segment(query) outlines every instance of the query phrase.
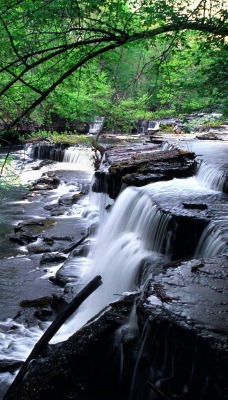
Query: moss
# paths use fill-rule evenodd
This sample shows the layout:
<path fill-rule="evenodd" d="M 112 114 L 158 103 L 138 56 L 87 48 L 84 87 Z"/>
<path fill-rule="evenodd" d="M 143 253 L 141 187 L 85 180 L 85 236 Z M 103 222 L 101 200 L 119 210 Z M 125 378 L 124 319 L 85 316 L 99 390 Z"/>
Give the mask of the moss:
<path fill-rule="evenodd" d="M 50 132 L 48 131 L 39 131 L 39 132 L 31 134 L 26 140 L 27 141 L 31 140 L 32 141 L 40 141 L 44 140 L 49 141 L 49 142 L 54 144 L 63 143 L 73 145 L 84 145 L 91 146 L 93 138 L 87 135 L 78 134 L 74 132 L 65 132 L 61 133 L 61 134 L 55 131 Z"/>

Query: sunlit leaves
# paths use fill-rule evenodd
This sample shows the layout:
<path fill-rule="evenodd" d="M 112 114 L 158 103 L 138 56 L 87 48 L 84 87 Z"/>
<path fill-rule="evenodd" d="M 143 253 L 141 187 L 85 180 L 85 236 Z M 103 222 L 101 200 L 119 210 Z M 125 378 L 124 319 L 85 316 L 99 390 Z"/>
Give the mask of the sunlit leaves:
<path fill-rule="evenodd" d="M 63 115 L 68 108 L 73 118 L 94 115 L 95 111 L 107 107 L 112 99 L 119 97 L 123 101 L 147 94 L 155 96 L 159 89 L 153 89 L 158 83 L 158 73 L 162 72 L 161 64 L 166 65 L 173 49 L 183 49 L 188 47 L 188 37 L 184 34 L 191 29 L 201 33 L 195 39 L 204 44 L 201 51 L 207 51 L 206 45 L 218 47 L 224 43 L 227 23 L 227 13 L 224 0 L 162 0 L 158 1 L 142 0 L 73 0 L 0 0 L 0 48 L 1 52 L 0 69 L 1 78 L 0 82 L 1 118 L 7 123 L 11 125 L 23 118 L 33 117 L 37 120 L 43 120 L 53 108 Z M 98 64 L 92 67 L 91 61 L 106 53 L 109 69 L 103 71 L 102 80 L 97 79 Z M 132 63 L 128 64 L 124 57 L 115 64 L 108 52 L 121 47 L 131 58 Z M 88 65 L 85 75 L 83 71 L 83 82 L 79 79 L 80 69 Z M 112 70 L 118 71 L 118 79 L 112 80 Z M 160 41 L 161 51 L 157 50 L 157 37 L 161 37 Z M 197 57 L 193 63 L 195 69 L 201 57 Z M 93 70 L 94 79 L 89 79 L 89 73 Z M 144 59 L 146 68 L 141 65 Z M 111 77 L 110 83 L 105 77 Z M 121 61 L 121 68 L 116 67 Z"/>

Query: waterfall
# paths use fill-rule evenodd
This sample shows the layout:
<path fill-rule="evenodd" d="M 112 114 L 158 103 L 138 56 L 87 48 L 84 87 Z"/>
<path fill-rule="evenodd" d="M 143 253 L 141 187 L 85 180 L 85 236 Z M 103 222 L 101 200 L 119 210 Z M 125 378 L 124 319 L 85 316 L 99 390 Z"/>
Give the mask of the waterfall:
<path fill-rule="evenodd" d="M 92 153 L 90 148 L 74 147 L 70 147 L 64 151 L 63 162 L 69 163 L 73 163 L 79 169 L 83 170 L 87 170 L 93 168 L 93 162 Z"/>
<path fill-rule="evenodd" d="M 209 224 L 205 229 L 201 237 L 195 252 L 195 257 L 202 257 L 207 258 L 211 257 L 216 256 L 223 253 L 228 252 L 228 216 L 224 215 L 221 219 L 218 219 L 209 223 Z"/>
<path fill-rule="evenodd" d="M 207 187 L 215 190 L 222 191 L 225 183 L 226 176 L 225 172 L 214 167 L 207 165 L 204 161 L 200 161 L 199 164 L 197 172 L 197 178 L 200 182 L 203 185 Z"/>
<path fill-rule="evenodd" d="M 76 146 L 72 146 L 64 149 L 61 145 L 54 145 L 46 142 L 42 142 L 35 145 L 31 143 L 25 145 L 24 150 L 25 153 L 28 157 L 42 160 L 49 159 L 55 162 L 60 162 L 73 164 L 77 169 L 84 170 L 91 170 L 94 168 L 93 159 L 91 148 L 87 147 Z"/>
<path fill-rule="evenodd" d="M 60 162 L 63 160 L 64 150 L 61 146 L 60 144 L 53 144 L 43 141 L 44 142 L 40 142 L 37 144 L 29 143 L 25 145 L 24 150 L 27 155 L 32 158 L 41 160 L 48 159 L 58 162 Z"/>
<path fill-rule="evenodd" d="M 217 217 L 212 221 L 207 226 L 202 234 L 195 252 L 195 257 L 204 257 L 204 258 L 216 256 L 227 251 L 228 251 L 228 227 L 227 206 L 223 207 L 221 203 L 218 205 L 214 203 L 214 208 L 217 209 Z M 198 168 L 197 174 L 197 178 L 200 183 L 205 186 L 218 191 L 222 192 L 223 190 L 226 178 L 226 173 L 218 168 L 213 168 L 206 164 L 205 162 L 201 161 Z"/>
<path fill-rule="evenodd" d="M 98 234 L 96 252 L 92 251 L 89 257 L 93 260 L 91 269 L 86 273 L 85 280 L 89 280 L 96 275 L 102 275 L 103 285 L 96 290 L 82 305 L 77 313 L 73 315 L 66 325 L 62 327 L 55 337 L 54 342 L 58 342 L 79 328 L 111 302 L 115 300 L 125 292 L 137 290 L 144 282 L 139 281 L 138 274 L 145 278 L 144 269 L 152 271 L 168 257 L 160 253 L 167 248 L 166 243 L 168 238 L 167 231 L 168 224 L 170 219 L 167 213 L 162 213 L 158 207 L 143 189 L 128 188 L 121 193 L 113 207 L 110 215 Z"/>
<path fill-rule="evenodd" d="M 106 219 L 108 215 L 110 209 L 113 204 L 113 199 L 111 199 L 107 193 L 107 176 L 108 175 L 104 174 L 104 183 L 103 181 L 101 185 L 99 179 L 97 179 L 95 175 L 93 175 L 90 192 L 89 195 L 90 211 L 95 217 L 97 223 L 99 223 L 99 226 L 102 226 Z M 93 188 L 95 187 L 97 188 L 94 192 Z"/>
<path fill-rule="evenodd" d="M 80 309 L 60 331 L 56 337 L 56 341 L 62 340 L 73 331 L 79 328 L 97 313 L 123 293 L 140 289 L 148 276 L 152 276 L 164 259 L 169 257 L 171 235 L 175 236 L 175 232 L 171 233 L 169 227 L 172 218 L 171 214 L 181 207 L 182 202 L 192 198 L 192 195 L 199 196 L 208 196 L 218 193 L 201 185 L 196 177 L 185 179 L 173 179 L 172 181 L 152 183 L 141 188 L 129 187 L 122 191 L 113 205 L 111 212 L 98 233 L 96 251 L 92 251 L 89 256 L 92 260 L 92 267 L 84 274 L 85 282 L 90 280 L 96 275 L 102 275 L 103 285 L 84 302 Z M 138 278 L 143 276 L 143 281 Z M 162 210 L 158 205 L 162 205 Z"/>
<path fill-rule="evenodd" d="M 94 121 L 90 124 L 89 133 L 92 134 L 98 134 L 101 130 L 103 126 L 105 118 L 99 116 L 94 119 Z"/>

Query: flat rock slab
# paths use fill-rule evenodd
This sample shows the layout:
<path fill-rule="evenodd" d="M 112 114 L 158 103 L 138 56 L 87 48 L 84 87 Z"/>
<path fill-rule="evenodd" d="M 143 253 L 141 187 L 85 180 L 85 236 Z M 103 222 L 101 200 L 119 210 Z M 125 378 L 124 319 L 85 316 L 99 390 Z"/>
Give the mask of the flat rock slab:
<path fill-rule="evenodd" d="M 153 308 L 159 306 L 168 311 L 184 318 L 187 324 L 200 330 L 204 336 L 212 336 L 225 344 L 228 350 L 228 342 L 227 338 L 228 330 L 228 311 L 227 307 L 228 299 L 228 255 L 223 255 L 218 257 L 204 260 L 194 259 L 190 261 L 178 262 L 172 262 L 163 267 L 163 271 L 150 281 L 145 294 L 146 298 L 144 306 Z"/>
<path fill-rule="evenodd" d="M 140 351 L 143 357 L 138 362 L 137 370 L 134 377 L 136 383 L 134 389 L 135 397 L 138 391 L 137 381 L 144 394 L 144 398 L 149 398 L 151 390 L 158 388 L 167 398 L 211 400 L 217 399 L 222 400 L 227 399 L 228 393 L 227 373 L 228 367 L 228 342 L 227 338 L 228 328 L 227 322 L 228 316 L 227 308 L 228 292 L 228 255 L 223 255 L 216 258 L 171 263 L 163 268 L 163 272 L 151 279 L 144 294 L 144 298 L 138 308 L 139 321 L 144 331 L 144 341 L 141 345 Z"/>
<path fill-rule="evenodd" d="M 129 186 L 143 186 L 149 183 L 164 180 L 170 180 L 174 178 L 188 177 L 193 175 L 195 171 L 195 154 L 191 152 L 178 149 L 173 147 L 168 150 L 162 150 L 161 146 L 149 145 L 137 145 L 139 146 L 127 147 L 117 147 L 109 149 L 105 151 L 105 160 L 101 165 L 99 170 L 94 174 L 99 183 L 93 185 L 93 191 L 98 192 L 101 190 L 102 184 L 105 181 L 107 192 L 111 198 L 115 199 L 118 195 L 121 189 L 123 183 Z"/>

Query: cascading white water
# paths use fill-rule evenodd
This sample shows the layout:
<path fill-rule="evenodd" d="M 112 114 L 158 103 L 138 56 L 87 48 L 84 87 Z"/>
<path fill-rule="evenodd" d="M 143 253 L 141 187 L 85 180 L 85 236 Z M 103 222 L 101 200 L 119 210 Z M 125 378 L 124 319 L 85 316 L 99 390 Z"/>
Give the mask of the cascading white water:
<path fill-rule="evenodd" d="M 102 275 L 103 285 L 84 302 L 80 309 L 57 334 L 54 342 L 62 340 L 75 330 L 79 328 L 103 308 L 124 292 L 135 290 L 136 286 L 136 279 L 141 266 L 147 261 L 154 265 L 156 271 L 156 265 L 164 261 L 164 255 L 169 253 L 169 228 L 170 214 L 160 210 L 156 203 L 161 203 L 164 209 L 174 210 L 193 195 L 202 196 L 219 193 L 201 185 L 196 177 L 186 179 L 175 179 L 171 181 L 153 183 L 141 188 L 128 187 L 118 197 L 106 222 L 99 232 L 97 242 L 96 251 L 91 253 L 89 257 L 93 258 L 92 268 L 84 274 L 85 282 L 90 280 L 96 275 Z"/>
<path fill-rule="evenodd" d="M 224 171 L 220 170 L 217 168 L 212 167 L 206 164 L 205 162 L 201 161 L 199 164 L 197 172 L 197 178 L 200 182 L 202 185 L 215 190 L 222 191 L 224 186 L 225 178 L 226 180 L 226 175 Z"/>
<path fill-rule="evenodd" d="M 72 163 L 78 166 L 77 167 L 77 168 L 83 170 L 87 170 L 93 168 L 93 164 L 92 153 L 90 148 L 72 147 L 67 148 L 64 152 L 63 162 L 68 163 Z"/>
<path fill-rule="evenodd" d="M 100 132 L 104 123 L 105 118 L 99 116 L 95 118 L 93 123 L 90 124 L 89 133 L 92 134 L 96 134 Z"/>
<path fill-rule="evenodd" d="M 65 326 L 60 329 L 53 341 L 57 342 L 66 338 L 74 331 L 79 328 L 97 313 L 125 292 L 134 291 L 137 286 L 137 276 L 140 269 L 146 261 L 156 267 L 165 257 L 160 254 L 161 249 L 165 242 L 169 217 L 166 213 L 162 213 L 157 206 L 153 203 L 148 195 L 141 189 L 127 188 L 118 198 L 107 221 L 98 235 L 97 246 L 95 253 L 90 254 L 93 260 L 93 266 L 86 274 L 85 280 L 89 280 L 96 275 L 102 275 L 103 285 L 94 292 L 83 304 L 78 312 L 72 316 Z"/>
<path fill-rule="evenodd" d="M 215 256 L 223 253 L 228 252 L 228 216 L 224 215 L 222 219 L 218 219 L 214 221 L 209 223 L 209 224 L 205 229 L 201 237 L 195 252 L 195 257 L 203 257 L 207 258 Z"/>
<path fill-rule="evenodd" d="M 93 220 L 101 227 L 106 220 L 108 216 L 109 210 L 113 204 L 114 201 L 108 196 L 106 182 L 104 182 L 103 189 L 103 191 L 99 190 L 95 192 L 96 191 L 92 191 L 93 185 L 97 185 L 97 181 L 95 176 L 93 176 L 91 184 L 91 187 L 89 195 L 89 200 L 90 204 L 89 211 L 89 218 Z"/>
<path fill-rule="evenodd" d="M 195 252 L 195 257 L 212 257 L 228 251 L 228 224 L 227 207 L 223 209 L 222 205 L 218 205 L 217 208 L 221 208 L 217 211 L 217 216 L 205 229 L 201 237 Z M 217 168 L 213 168 L 206 164 L 205 162 L 201 161 L 198 168 L 197 174 L 197 178 L 200 183 L 205 186 L 221 192 L 223 191 L 226 176 L 225 172 Z M 216 207 L 215 203 L 214 206 Z"/>
<path fill-rule="evenodd" d="M 75 168 L 86 171 L 94 169 L 93 159 L 93 155 L 91 148 L 87 147 L 75 146 L 71 146 L 64 150 L 60 148 L 54 148 L 53 144 L 47 143 L 41 143 L 38 145 L 34 145 L 33 143 L 29 143 L 24 146 L 24 152 L 27 157 L 33 158 L 35 150 L 36 148 L 36 159 L 50 159 L 54 161 L 59 162 L 74 164 Z"/>

